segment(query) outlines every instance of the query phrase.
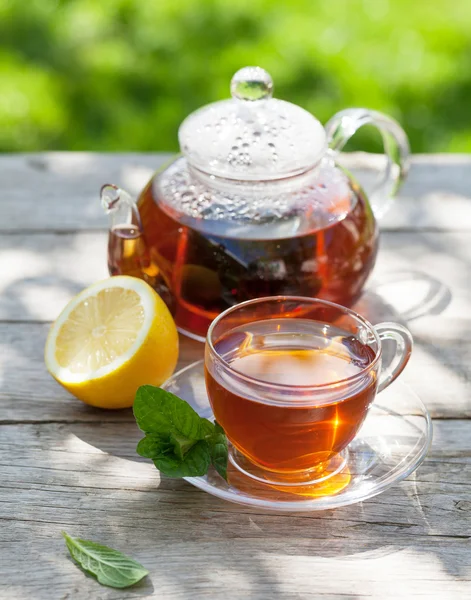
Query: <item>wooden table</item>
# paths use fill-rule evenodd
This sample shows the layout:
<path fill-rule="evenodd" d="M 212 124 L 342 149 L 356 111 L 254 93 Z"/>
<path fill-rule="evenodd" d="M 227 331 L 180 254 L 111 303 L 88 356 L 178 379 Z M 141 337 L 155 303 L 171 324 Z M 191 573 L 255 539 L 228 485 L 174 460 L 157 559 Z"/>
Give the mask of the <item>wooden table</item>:
<path fill-rule="evenodd" d="M 161 479 L 151 463 L 139 460 L 134 449 L 139 436 L 131 411 L 109 412 L 91 409 L 70 396 L 48 376 L 43 363 L 43 349 L 49 323 L 76 292 L 106 275 L 106 221 L 98 204 L 98 187 L 109 180 L 136 192 L 164 157 L 155 155 L 57 153 L 1 157 L 0 316 L 0 598 L 5 599 L 114 599 L 144 597 L 171 599 L 375 599 L 469 599 L 471 595 L 471 245 L 471 156 L 415 156 L 409 179 L 394 207 L 383 223 L 381 249 L 376 271 L 357 309 L 374 321 L 393 319 L 408 324 L 417 344 L 404 378 L 423 399 L 434 418 L 434 442 L 426 462 L 407 480 L 383 494 L 361 504 L 330 511 L 290 515 L 270 513 L 229 504 L 199 491 L 184 481 Z M 60 530 L 121 549 L 147 566 L 151 575 L 135 588 L 123 591 L 104 588 L 82 573 L 68 557 Z M 202 346 L 182 339 L 181 367 L 201 356 Z M 361 155 L 350 156 L 351 165 L 366 177 L 374 164 Z"/>

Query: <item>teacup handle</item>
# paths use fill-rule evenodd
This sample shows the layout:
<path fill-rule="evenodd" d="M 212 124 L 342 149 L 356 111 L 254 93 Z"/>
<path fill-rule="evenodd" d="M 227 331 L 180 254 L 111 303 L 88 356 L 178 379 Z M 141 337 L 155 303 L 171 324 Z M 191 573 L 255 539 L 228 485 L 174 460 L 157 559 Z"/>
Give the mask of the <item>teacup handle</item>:
<path fill-rule="evenodd" d="M 374 327 L 382 343 L 387 340 L 395 341 L 395 352 L 393 357 L 387 365 L 383 363 L 379 379 L 378 392 L 382 391 L 392 383 L 402 372 L 410 359 L 413 345 L 413 339 L 411 334 L 406 328 L 399 324 L 390 322 L 385 322 L 374 326 Z"/>

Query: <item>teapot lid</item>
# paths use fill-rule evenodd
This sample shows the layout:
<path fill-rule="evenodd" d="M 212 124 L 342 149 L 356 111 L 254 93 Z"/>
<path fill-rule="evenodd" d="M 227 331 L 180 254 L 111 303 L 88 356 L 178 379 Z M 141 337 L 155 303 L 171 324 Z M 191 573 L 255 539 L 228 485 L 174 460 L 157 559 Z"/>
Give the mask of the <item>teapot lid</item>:
<path fill-rule="evenodd" d="M 273 81 L 269 74 L 259 67 L 246 67 L 236 72 L 231 81 L 231 99 L 217 102 L 205 106 L 186 117 L 179 129 L 179 141 L 181 149 L 190 165 L 208 174 L 235 180 L 271 180 L 293 176 L 312 168 L 322 157 L 326 149 L 326 135 L 322 124 L 308 112 L 295 104 L 273 98 Z"/>

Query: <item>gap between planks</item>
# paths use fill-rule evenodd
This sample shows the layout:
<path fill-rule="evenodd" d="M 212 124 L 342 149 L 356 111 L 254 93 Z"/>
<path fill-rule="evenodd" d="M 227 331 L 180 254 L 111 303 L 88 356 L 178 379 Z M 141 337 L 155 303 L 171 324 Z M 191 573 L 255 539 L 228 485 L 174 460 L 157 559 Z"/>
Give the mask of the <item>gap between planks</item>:
<path fill-rule="evenodd" d="M 70 420 L 66 419 L 50 419 L 42 420 L 38 419 L 32 420 L 18 420 L 10 419 L 0 420 L 0 427 L 28 425 L 71 425 L 75 424 L 92 425 L 134 423 L 134 418 L 124 419 L 111 419 L 96 419 L 92 421 L 91 420 L 79 419 Z M 460 421 L 471 421 L 471 416 L 466 415 L 440 415 L 432 417 L 432 422 L 439 421 L 447 422 Z"/>
<path fill-rule="evenodd" d="M 102 233 L 107 234 L 110 230 L 105 227 L 98 227 L 72 228 L 53 228 L 49 229 L 43 228 L 28 228 L 30 229 L 21 228 L 10 230 L 0 229 L 0 236 L 10 236 L 51 235 L 69 235 Z M 380 232 L 391 234 L 424 233 L 467 233 L 471 230 L 466 227 L 460 228 L 456 227 L 452 229 L 448 227 L 420 225 L 415 226 L 413 225 L 397 227 L 384 225 L 386 226 L 380 226 Z"/>

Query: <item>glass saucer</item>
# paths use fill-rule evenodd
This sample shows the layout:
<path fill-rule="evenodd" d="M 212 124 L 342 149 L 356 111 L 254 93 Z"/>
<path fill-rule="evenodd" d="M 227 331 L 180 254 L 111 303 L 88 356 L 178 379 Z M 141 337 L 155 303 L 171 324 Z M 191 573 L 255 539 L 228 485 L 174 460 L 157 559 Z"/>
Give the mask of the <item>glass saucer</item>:
<path fill-rule="evenodd" d="M 287 488 L 255 480 L 247 475 L 230 460 L 228 466 L 228 483 L 212 469 L 206 476 L 185 478 L 189 483 L 215 496 L 236 503 L 270 510 L 292 512 L 330 509 L 359 502 L 379 494 L 411 474 L 422 462 L 430 446 L 432 438 L 432 426 L 430 416 L 419 397 L 404 383 L 396 381 L 378 395 L 358 435 L 344 452 L 345 464 L 330 477 L 312 484 Z M 213 415 L 206 391 L 204 375 L 204 361 L 199 361 L 174 374 L 162 387 L 187 401 L 201 416 L 213 420 Z"/>

